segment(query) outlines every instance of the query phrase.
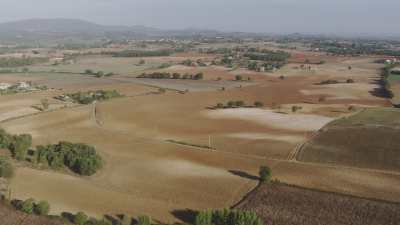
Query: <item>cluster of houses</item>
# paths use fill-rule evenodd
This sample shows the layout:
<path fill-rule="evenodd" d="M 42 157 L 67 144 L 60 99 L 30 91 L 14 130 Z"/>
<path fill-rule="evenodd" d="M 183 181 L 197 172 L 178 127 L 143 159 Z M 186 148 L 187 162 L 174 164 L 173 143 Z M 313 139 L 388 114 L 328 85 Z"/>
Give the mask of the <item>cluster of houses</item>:
<path fill-rule="evenodd" d="M 5 93 L 11 93 L 26 92 L 46 89 L 45 87 L 41 87 L 32 85 L 32 82 L 26 82 L 8 83 L 3 82 L 1 83 L 0 84 L 0 92 L 4 94 Z"/>

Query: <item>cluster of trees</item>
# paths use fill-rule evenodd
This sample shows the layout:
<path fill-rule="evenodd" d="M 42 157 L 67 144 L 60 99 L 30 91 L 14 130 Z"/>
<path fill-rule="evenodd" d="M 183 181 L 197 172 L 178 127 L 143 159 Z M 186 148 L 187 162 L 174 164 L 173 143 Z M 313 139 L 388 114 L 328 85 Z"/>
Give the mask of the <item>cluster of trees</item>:
<path fill-rule="evenodd" d="M 24 201 L 14 201 L 14 206 L 16 209 L 28 214 L 34 214 L 42 216 L 47 216 L 50 210 L 50 206 L 48 202 L 46 201 L 39 201 L 37 204 L 34 199 L 30 198 Z"/>
<path fill-rule="evenodd" d="M 197 214 L 195 218 L 195 225 L 263 225 L 263 221 L 255 212 L 249 211 L 239 211 L 227 209 L 220 210 L 208 210 L 202 211 Z"/>
<path fill-rule="evenodd" d="M 94 147 L 84 144 L 77 144 L 66 142 L 61 142 L 57 144 L 44 146 L 37 146 L 36 157 L 34 157 L 33 161 L 43 165 L 49 166 L 54 169 L 59 169 L 65 166 L 69 168 L 72 171 L 81 175 L 89 176 L 94 174 L 99 169 L 102 167 L 102 158 L 97 153 Z M 16 160 L 25 160 L 27 157 L 28 151 L 32 144 L 32 138 L 30 134 L 15 135 L 11 135 L 2 129 L 0 129 L 0 148 L 8 148 Z M 11 178 L 14 173 L 13 167 L 8 158 L 0 157 L 0 177 Z"/>
<path fill-rule="evenodd" d="M 283 62 L 287 61 L 290 56 L 290 54 L 286 52 L 282 51 L 276 51 L 262 50 L 258 52 L 246 52 L 248 53 L 244 54 L 244 57 L 248 57 L 251 60 L 263 61 L 278 62 Z"/>
<path fill-rule="evenodd" d="M 322 85 L 337 84 L 342 83 L 341 81 L 329 79 L 328 80 L 324 80 L 318 83 L 318 85 Z M 349 84 L 351 83 L 353 83 L 356 82 L 352 79 L 348 79 L 344 82 Z"/>
<path fill-rule="evenodd" d="M 221 103 L 219 103 L 213 108 L 218 109 L 235 108 L 249 107 L 253 107 L 245 104 L 245 102 L 241 100 L 236 100 L 238 101 L 229 101 L 225 104 Z M 255 101 L 253 105 L 255 107 L 259 108 L 264 107 L 264 103 L 263 103 L 259 101 Z"/>
<path fill-rule="evenodd" d="M 105 77 L 113 76 L 115 74 L 111 72 L 107 73 L 104 73 L 106 72 L 100 71 L 94 72 L 94 71 L 90 69 L 86 69 L 84 72 L 84 74 L 88 75 L 92 75 L 98 78 Z"/>
<path fill-rule="evenodd" d="M 392 92 L 390 83 L 388 79 L 391 73 L 391 70 L 396 66 L 398 66 L 395 64 L 388 64 L 387 66 L 386 64 L 384 68 L 382 68 L 382 72 L 381 76 L 382 76 L 380 83 L 381 83 L 384 96 L 389 97 L 387 98 L 392 98 L 394 97 L 394 93 Z"/>
<path fill-rule="evenodd" d="M 8 134 L 5 130 L 1 129 L 0 130 L 0 148 L 4 148 L 9 149 L 12 154 L 13 158 L 17 159 L 18 160 L 24 160 L 26 157 L 28 151 L 31 146 L 32 142 L 32 138 L 30 134 L 12 135 Z"/>
<path fill-rule="evenodd" d="M 90 104 L 95 101 L 102 101 L 114 98 L 123 96 L 117 91 L 115 90 L 97 90 L 97 91 L 77 92 L 78 93 L 66 94 L 66 95 L 75 101 L 81 104 Z"/>
<path fill-rule="evenodd" d="M 1 156 L 0 159 L 0 177 L 7 179 L 9 179 L 13 177 L 14 175 L 14 168 L 12 164 L 8 158 L 6 157 Z"/>
<path fill-rule="evenodd" d="M 152 72 L 154 73 L 144 73 L 136 77 L 138 78 L 142 78 L 159 79 L 186 79 L 197 80 L 201 80 L 204 78 L 204 74 L 202 73 L 201 72 L 193 75 L 194 74 L 185 74 L 183 75 L 179 73 L 158 72 L 157 72 Z"/>
<path fill-rule="evenodd" d="M 273 71 L 274 69 L 278 69 L 282 67 L 287 63 L 283 61 L 277 62 L 266 62 L 260 63 L 256 61 L 248 61 L 247 66 L 248 69 L 250 70 L 257 71 L 261 72 L 263 67 L 263 70 L 268 71 Z"/>
<path fill-rule="evenodd" d="M 24 57 L 20 58 L 0 58 L 0 67 L 17 67 L 33 65 L 33 64 L 40 63 L 48 62 L 50 60 L 47 58 L 35 58 L 27 57 Z"/>
<path fill-rule="evenodd" d="M 173 54 L 175 52 L 171 50 L 150 50 L 146 51 L 140 50 L 126 50 L 124 51 L 113 53 L 114 58 L 115 57 L 150 57 L 165 56 L 169 56 Z"/>
<path fill-rule="evenodd" d="M 96 149 L 92 146 L 87 145 L 78 143 L 78 144 L 66 142 L 60 142 L 56 144 L 44 146 L 37 146 L 37 161 L 39 164 L 49 166 L 53 169 L 59 169 L 64 167 L 68 167 L 72 171 L 78 174 L 86 176 L 90 176 L 96 173 L 96 171 L 102 167 L 102 158 L 97 154 Z"/>
<path fill-rule="evenodd" d="M 400 70 L 393 70 L 392 69 L 391 74 L 396 75 L 400 75 Z"/>
<path fill-rule="evenodd" d="M 190 59 L 187 59 L 183 61 L 182 60 L 181 64 L 187 66 L 197 66 L 204 67 L 208 65 L 205 63 L 200 59 L 199 59 L 195 61 L 194 61 Z"/>
<path fill-rule="evenodd" d="M 251 78 L 249 77 L 246 78 L 248 79 L 244 79 L 242 75 L 236 75 L 235 77 L 235 81 L 245 81 L 243 80 L 251 81 Z"/>
<path fill-rule="evenodd" d="M 312 48 L 319 49 L 326 52 L 330 53 L 334 55 L 348 55 L 355 56 L 369 54 L 377 55 L 400 56 L 400 51 L 396 50 L 390 49 L 390 45 L 383 43 L 372 42 L 362 41 L 364 42 L 356 41 L 351 42 L 327 41 L 318 41 L 312 44 Z"/>

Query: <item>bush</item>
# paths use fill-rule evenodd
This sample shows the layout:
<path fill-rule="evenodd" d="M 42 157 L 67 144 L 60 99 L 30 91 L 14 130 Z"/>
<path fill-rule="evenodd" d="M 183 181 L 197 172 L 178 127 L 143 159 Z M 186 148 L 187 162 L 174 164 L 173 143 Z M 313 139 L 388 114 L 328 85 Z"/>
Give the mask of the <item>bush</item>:
<path fill-rule="evenodd" d="M 243 77 L 240 75 L 236 75 L 235 78 L 236 81 L 242 81 Z"/>
<path fill-rule="evenodd" d="M 245 105 L 244 101 L 238 100 L 240 101 L 235 101 L 235 106 L 238 107 L 243 107 Z"/>
<path fill-rule="evenodd" d="M 297 105 L 293 106 L 292 107 L 292 112 L 295 113 L 299 110 L 303 109 L 302 108 L 301 106 L 295 106 Z"/>
<path fill-rule="evenodd" d="M 148 216 L 140 216 L 138 217 L 138 221 L 137 225 L 151 225 L 151 218 Z"/>
<path fill-rule="evenodd" d="M 12 140 L 10 144 L 9 149 L 11 152 L 14 158 L 18 160 L 24 160 L 26 156 L 28 150 L 31 146 L 32 142 L 32 138 L 31 135 L 27 134 L 21 134 L 23 135 L 19 135 L 13 136 Z"/>
<path fill-rule="evenodd" d="M 212 225 L 213 219 L 213 212 L 210 210 L 204 210 L 206 211 L 199 212 L 196 217 L 195 220 L 195 225 Z"/>
<path fill-rule="evenodd" d="M 262 102 L 258 101 L 256 101 L 255 103 L 254 101 L 254 106 L 260 108 L 264 107 L 264 104 Z"/>
<path fill-rule="evenodd" d="M 9 159 L 5 157 L 0 157 L 0 177 L 8 179 L 12 178 L 14 175 L 14 168 Z"/>
<path fill-rule="evenodd" d="M 216 108 L 224 108 L 224 104 L 220 103 L 219 102 L 216 106 Z"/>
<path fill-rule="evenodd" d="M 129 216 L 125 214 L 125 215 L 122 216 L 121 221 L 121 225 L 131 225 L 132 221 L 132 218 Z"/>
<path fill-rule="evenodd" d="M 272 175 L 272 172 L 270 168 L 266 166 L 262 166 L 261 168 L 260 166 L 259 174 L 261 183 L 262 182 L 268 182 L 270 179 Z"/>
<path fill-rule="evenodd" d="M 46 201 L 40 201 L 36 206 L 35 204 L 34 210 L 36 214 L 44 216 L 42 215 L 48 215 L 50 208 L 50 206 L 48 202 Z"/>
<path fill-rule="evenodd" d="M 74 214 L 73 221 L 74 223 L 78 225 L 83 225 L 87 222 L 88 218 L 88 217 L 85 213 L 81 212 L 78 212 L 75 216 Z"/>
<path fill-rule="evenodd" d="M 31 198 L 26 200 L 22 203 L 21 207 L 21 211 L 28 214 L 32 214 L 34 211 L 34 199 Z"/>

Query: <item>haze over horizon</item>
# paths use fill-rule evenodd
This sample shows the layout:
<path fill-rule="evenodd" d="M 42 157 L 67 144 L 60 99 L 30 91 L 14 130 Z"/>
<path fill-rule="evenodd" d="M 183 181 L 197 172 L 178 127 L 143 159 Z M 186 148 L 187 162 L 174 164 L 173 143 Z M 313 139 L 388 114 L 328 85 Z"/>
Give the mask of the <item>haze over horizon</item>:
<path fill-rule="evenodd" d="M 3 0 L 0 16 L 0 22 L 8 22 L 18 20 L 36 18 L 67 18 L 80 19 L 104 25 L 140 25 L 164 29 L 181 29 L 192 28 L 265 33 L 288 33 L 323 34 L 352 35 L 400 35 L 400 30 L 395 30 L 397 23 L 400 19 L 400 15 L 397 11 L 400 7 L 400 1 L 392 0 L 371 1 L 359 0 L 338 0 L 332 1 L 310 0 L 304 0 L 300 2 L 296 0 L 250 0 L 246 1 L 236 0 L 131 0 L 41 0 L 34 1 L 28 0 Z"/>

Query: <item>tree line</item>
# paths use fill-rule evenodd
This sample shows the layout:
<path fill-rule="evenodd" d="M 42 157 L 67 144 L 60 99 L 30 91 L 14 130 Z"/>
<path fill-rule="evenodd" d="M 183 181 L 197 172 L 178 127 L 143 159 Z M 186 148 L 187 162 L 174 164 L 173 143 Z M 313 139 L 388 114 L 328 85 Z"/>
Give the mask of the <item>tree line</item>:
<path fill-rule="evenodd" d="M 175 52 L 171 50 L 145 50 L 147 51 L 139 50 L 125 50 L 123 51 L 111 53 L 114 57 L 150 57 L 165 56 L 169 56 L 173 54 Z"/>
<path fill-rule="evenodd" d="M 197 80 L 201 80 L 204 78 L 204 74 L 200 72 L 201 73 L 191 74 L 183 74 L 177 73 L 159 72 L 155 72 L 151 73 L 142 73 L 141 75 L 137 76 L 137 78 L 141 78 L 160 79 L 186 79 Z"/>
<path fill-rule="evenodd" d="M 102 101 L 114 98 L 123 96 L 117 91 L 115 90 L 98 90 L 96 91 L 79 92 L 75 93 L 65 94 L 65 96 L 67 96 L 80 104 L 90 104 L 94 102 L 95 101 Z"/>
<path fill-rule="evenodd" d="M 255 101 L 253 105 L 249 105 L 244 102 L 245 101 L 239 100 L 235 100 L 237 101 L 229 101 L 225 104 L 221 103 L 217 103 L 217 105 L 212 108 L 215 109 L 219 109 L 236 108 L 253 107 L 261 108 L 264 107 L 264 103 L 263 103 L 260 101 Z"/>
<path fill-rule="evenodd" d="M 390 83 L 388 79 L 391 73 L 391 70 L 396 66 L 398 65 L 394 64 L 388 64 L 384 67 L 382 68 L 381 77 L 382 77 L 380 83 L 381 83 L 384 96 L 385 96 L 391 99 L 392 97 L 393 99 L 394 95 L 391 89 L 391 87 Z"/>
<path fill-rule="evenodd" d="M 0 67 L 16 67 L 34 65 L 32 64 L 48 62 L 50 60 L 47 58 L 38 58 L 26 57 L 18 58 L 12 57 L 14 58 L 0 58 Z"/>
<path fill-rule="evenodd" d="M 246 57 L 250 59 L 251 60 L 264 61 L 281 62 L 285 62 L 290 56 L 290 54 L 286 52 L 282 51 L 273 51 L 263 50 L 259 52 L 248 52 L 244 54 L 244 57 Z"/>
<path fill-rule="evenodd" d="M 249 211 L 241 211 L 226 209 L 220 210 L 208 210 L 202 211 L 197 214 L 195 218 L 195 225 L 263 225 L 263 221 L 255 212 Z"/>
<path fill-rule="evenodd" d="M 104 71 L 98 71 L 96 72 L 90 69 L 86 69 L 83 74 L 88 75 L 92 75 L 98 78 L 105 77 L 109 77 L 114 75 L 115 74 L 111 72 L 107 73 L 103 72 Z"/>

